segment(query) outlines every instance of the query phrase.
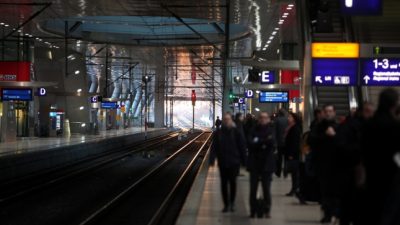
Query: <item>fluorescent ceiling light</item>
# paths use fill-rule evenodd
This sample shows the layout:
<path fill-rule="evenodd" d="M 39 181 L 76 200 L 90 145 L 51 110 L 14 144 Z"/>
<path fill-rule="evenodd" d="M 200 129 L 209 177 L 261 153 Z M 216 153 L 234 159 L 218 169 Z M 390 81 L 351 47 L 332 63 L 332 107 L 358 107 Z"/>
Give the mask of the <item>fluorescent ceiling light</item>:
<path fill-rule="evenodd" d="M 77 75 L 81 72 L 78 70 L 76 70 L 75 73 Z"/>
<path fill-rule="evenodd" d="M 82 89 L 77 89 L 78 94 L 79 93 L 82 92 Z"/>
<path fill-rule="evenodd" d="M 294 4 L 289 4 L 288 7 L 294 7 Z"/>
<path fill-rule="evenodd" d="M 276 26 L 275 30 L 279 30 L 281 28 L 277 27 Z"/>
<path fill-rule="evenodd" d="M 267 41 L 267 44 L 270 44 L 271 42 L 271 40 Z"/>
<path fill-rule="evenodd" d="M 79 109 L 79 110 L 83 110 L 84 108 L 84 106 L 80 106 Z"/>
<path fill-rule="evenodd" d="M 273 34 L 271 35 L 276 35 L 277 33 L 277 31 L 275 31 L 271 33 Z"/>

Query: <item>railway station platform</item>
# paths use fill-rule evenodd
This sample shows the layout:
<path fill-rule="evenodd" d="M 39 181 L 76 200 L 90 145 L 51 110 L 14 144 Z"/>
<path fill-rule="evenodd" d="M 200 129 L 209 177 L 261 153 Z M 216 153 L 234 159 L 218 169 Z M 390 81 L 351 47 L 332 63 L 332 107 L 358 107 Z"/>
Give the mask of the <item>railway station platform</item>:
<path fill-rule="evenodd" d="M 154 129 L 149 129 L 146 134 L 141 128 L 132 128 L 123 130 L 111 130 L 102 132 L 98 135 L 73 135 L 66 137 L 44 138 L 37 138 L 21 140 L 14 142 L 0 143 L 0 174 L 1 172 L 0 181 L 8 180 L 23 176 L 56 168 L 76 163 L 94 156 L 123 148 L 127 146 L 132 146 L 144 140 L 166 135 L 171 132 L 178 131 L 178 129 L 168 129 L 164 128 Z"/>
<path fill-rule="evenodd" d="M 223 206 L 220 188 L 220 181 L 218 167 L 214 166 L 209 168 L 206 176 L 205 183 L 199 187 L 192 187 L 192 192 L 195 190 L 203 189 L 200 199 L 188 199 L 181 213 L 177 224 L 187 224 L 202 225 L 206 224 L 221 225 L 240 225 L 247 224 L 256 225 L 260 224 L 267 225 L 303 225 L 320 224 L 319 221 L 322 215 L 318 204 L 310 203 L 306 205 L 300 205 L 297 199 L 293 197 L 288 197 L 284 195 L 290 190 L 291 183 L 290 178 L 280 178 L 274 177 L 272 184 L 272 203 L 271 218 L 250 218 L 249 197 L 249 177 L 247 172 L 242 170 L 238 180 L 237 198 L 235 206 L 236 212 L 222 213 Z"/>
<path fill-rule="evenodd" d="M 51 137 L 38 137 L 26 138 L 22 139 L 12 142 L 4 142 L 0 143 L 0 157 L 11 155 L 19 154 L 28 153 L 51 149 L 81 144 L 99 141 L 122 136 L 133 135 L 144 135 L 145 131 L 144 128 L 136 127 L 131 127 L 133 128 L 113 130 L 100 131 L 98 135 L 88 134 L 73 134 L 69 136 Z M 148 131 L 149 135 L 153 135 L 165 129 L 161 128 L 149 128 Z"/>

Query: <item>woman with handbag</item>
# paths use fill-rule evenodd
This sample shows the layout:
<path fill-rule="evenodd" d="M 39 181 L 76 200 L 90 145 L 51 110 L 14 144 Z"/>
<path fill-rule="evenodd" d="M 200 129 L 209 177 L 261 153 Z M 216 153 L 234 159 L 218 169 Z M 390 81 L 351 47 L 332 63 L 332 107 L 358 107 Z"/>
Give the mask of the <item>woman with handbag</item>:
<path fill-rule="evenodd" d="M 296 114 L 291 112 L 288 117 L 288 127 L 285 136 L 285 154 L 286 168 L 287 172 L 291 174 L 292 186 L 290 192 L 285 195 L 287 196 L 291 196 L 295 195 L 298 191 L 299 187 L 299 161 L 301 141 L 302 131 L 301 121 L 300 117 Z"/>

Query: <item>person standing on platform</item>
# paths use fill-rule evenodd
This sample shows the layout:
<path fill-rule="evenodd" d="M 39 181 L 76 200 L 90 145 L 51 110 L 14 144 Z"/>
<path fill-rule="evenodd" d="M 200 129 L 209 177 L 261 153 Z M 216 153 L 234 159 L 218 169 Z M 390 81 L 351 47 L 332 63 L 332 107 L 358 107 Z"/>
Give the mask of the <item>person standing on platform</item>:
<path fill-rule="evenodd" d="M 391 217 L 390 213 L 393 209 L 395 203 L 394 199 L 398 190 L 394 190 L 394 180 L 399 169 L 396 163 L 396 156 L 400 151 L 400 147 L 399 143 L 400 137 L 400 124 L 396 117 L 396 111 L 399 103 L 399 95 L 397 91 L 392 89 L 386 89 L 380 93 L 379 100 L 379 104 L 376 112 L 371 120 L 365 127 L 363 134 L 361 148 L 364 163 L 366 171 L 366 195 L 368 203 L 366 211 L 362 214 L 367 217 L 368 224 L 393 224 L 385 222 Z M 397 218 L 399 217 L 397 213 Z"/>
<path fill-rule="evenodd" d="M 215 122 L 215 128 L 217 129 L 221 128 L 222 122 L 219 117 L 218 115 L 217 118 Z"/>
<path fill-rule="evenodd" d="M 324 213 L 321 223 L 330 223 L 333 216 L 334 217 L 338 218 L 339 197 L 338 170 L 339 164 L 338 166 L 339 148 L 339 143 L 337 135 L 339 125 L 336 120 L 336 115 L 335 106 L 328 104 L 323 107 L 325 118 L 321 121 L 310 135 L 311 137 L 313 155 L 315 162 L 318 180 L 320 185 L 321 197 L 321 206 Z"/>
<path fill-rule="evenodd" d="M 250 173 L 250 203 L 251 213 L 250 217 L 254 218 L 260 206 L 259 206 L 257 198 L 257 191 L 259 182 L 261 179 L 264 201 L 263 207 L 265 217 L 270 218 L 271 202 L 272 202 L 271 195 L 271 185 L 273 172 L 275 171 L 275 160 L 274 153 L 276 146 L 276 140 L 274 136 L 274 132 L 269 115 L 265 112 L 261 112 L 259 116 L 258 124 L 254 127 L 248 136 L 248 148 L 249 152 L 248 157 L 248 164 L 247 168 Z"/>
<path fill-rule="evenodd" d="M 291 175 L 292 185 L 290 192 L 285 196 L 292 196 L 298 193 L 299 189 L 299 161 L 301 141 L 302 131 L 302 123 L 300 117 L 295 113 L 289 113 L 288 120 L 288 126 L 287 131 L 285 137 L 285 156 L 286 166 L 288 171 Z"/>
<path fill-rule="evenodd" d="M 239 174 L 241 164 L 244 165 L 245 159 L 246 142 L 241 132 L 237 129 L 232 117 L 229 113 L 225 113 L 223 117 L 221 128 L 216 130 L 213 135 L 213 140 L 211 148 L 210 161 L 210 165 L 213 166 L 215 159 L 217 159 L 220 173 L 222 195 L 224 206 L 223 211 L 224 213 L 229 211 L 234 212 L 235 210 L 236 184 L 237 177 Z"/>
<path fill-rule="evenodd" d="M 288 122 L 287 113 L 285 109 L 281 108 L 278 113 L 278 115 L 275 120 L 275 132 L 278 151 L 276 167 L 276 174 L 279 178 L 281 176 L 282 170 L 282 164 L 285 164 L 284 161 L 284 152 L 285 146 L 284 148 L 285 140 L 285 133 L 288 126 Z M 287 177 L 287 172 L 285 168 L 284 173 L 284 177 Z M 286 165 L 284 167 L 286 168 Z"/>

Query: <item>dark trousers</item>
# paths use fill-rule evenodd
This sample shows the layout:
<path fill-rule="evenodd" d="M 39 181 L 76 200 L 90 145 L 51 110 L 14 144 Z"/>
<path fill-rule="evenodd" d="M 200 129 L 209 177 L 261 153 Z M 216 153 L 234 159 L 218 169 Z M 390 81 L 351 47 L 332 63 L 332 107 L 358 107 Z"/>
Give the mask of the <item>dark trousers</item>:
<path fill-rule="evenodd" d="M 220 168 L 221 188 L 222 195 L 223 201 L 225 207 L 229 207 L 230 205 L 234 205 L 236 194 L 236 185 L 237 187 L 236 181 L 240 168 L 238 167 L 239 168 L 233 167 L 235 168 Z"/>
<path fill-rule="evenodd" d="M 288 171 L 291 175 L 291 180 L 292 186 L 290 192 L 295 193 L 297 193 L 299 190 L 299 184 L 300 180 L 299 175 L 299 160 L 294 159 L 292 160 L 287 160 L 286 163 L 287 169 Z"/>
<path fill-rule="evenodd" d="M 340 202 L 339 197 L 334 194 L 333 192 L 335 192 L 335 187 L 333 187 L 332 182 L 329 181 L 329 176 L 325 175 L 327 176 L 319 177 L 319 178 L 321 194 L 321 207 L 324 213 L 324 217 L 331 218 L 332 216 L 339 217 L 339 210 Z"/>
<path fill-rule="evenodd" d="M 268 214 L 269 214 L 271 207 L 272 198 L 271 197 L 271 189 L 272 173 L 270 172 L 263 172 L 251 171 L 250 174 L 250 200 L 251 214 L 252 214 L 256 213 L 257 209 L 257 193 L 259 181 L 261 181 L 263 193 L 264 202 L 267 215 Z"/>
<path fill-rule="evenodd" d="M 275 172 L 278 177 L 280 177 L 282 172 L 282 168 L 284 163 L 284 148 L 282 147 L 278 147 L 277 157 L 276 168 L 276 172 Z M 284 176 L 286 176 L 285 172 L 287 171 L 284 171 Z"/>

